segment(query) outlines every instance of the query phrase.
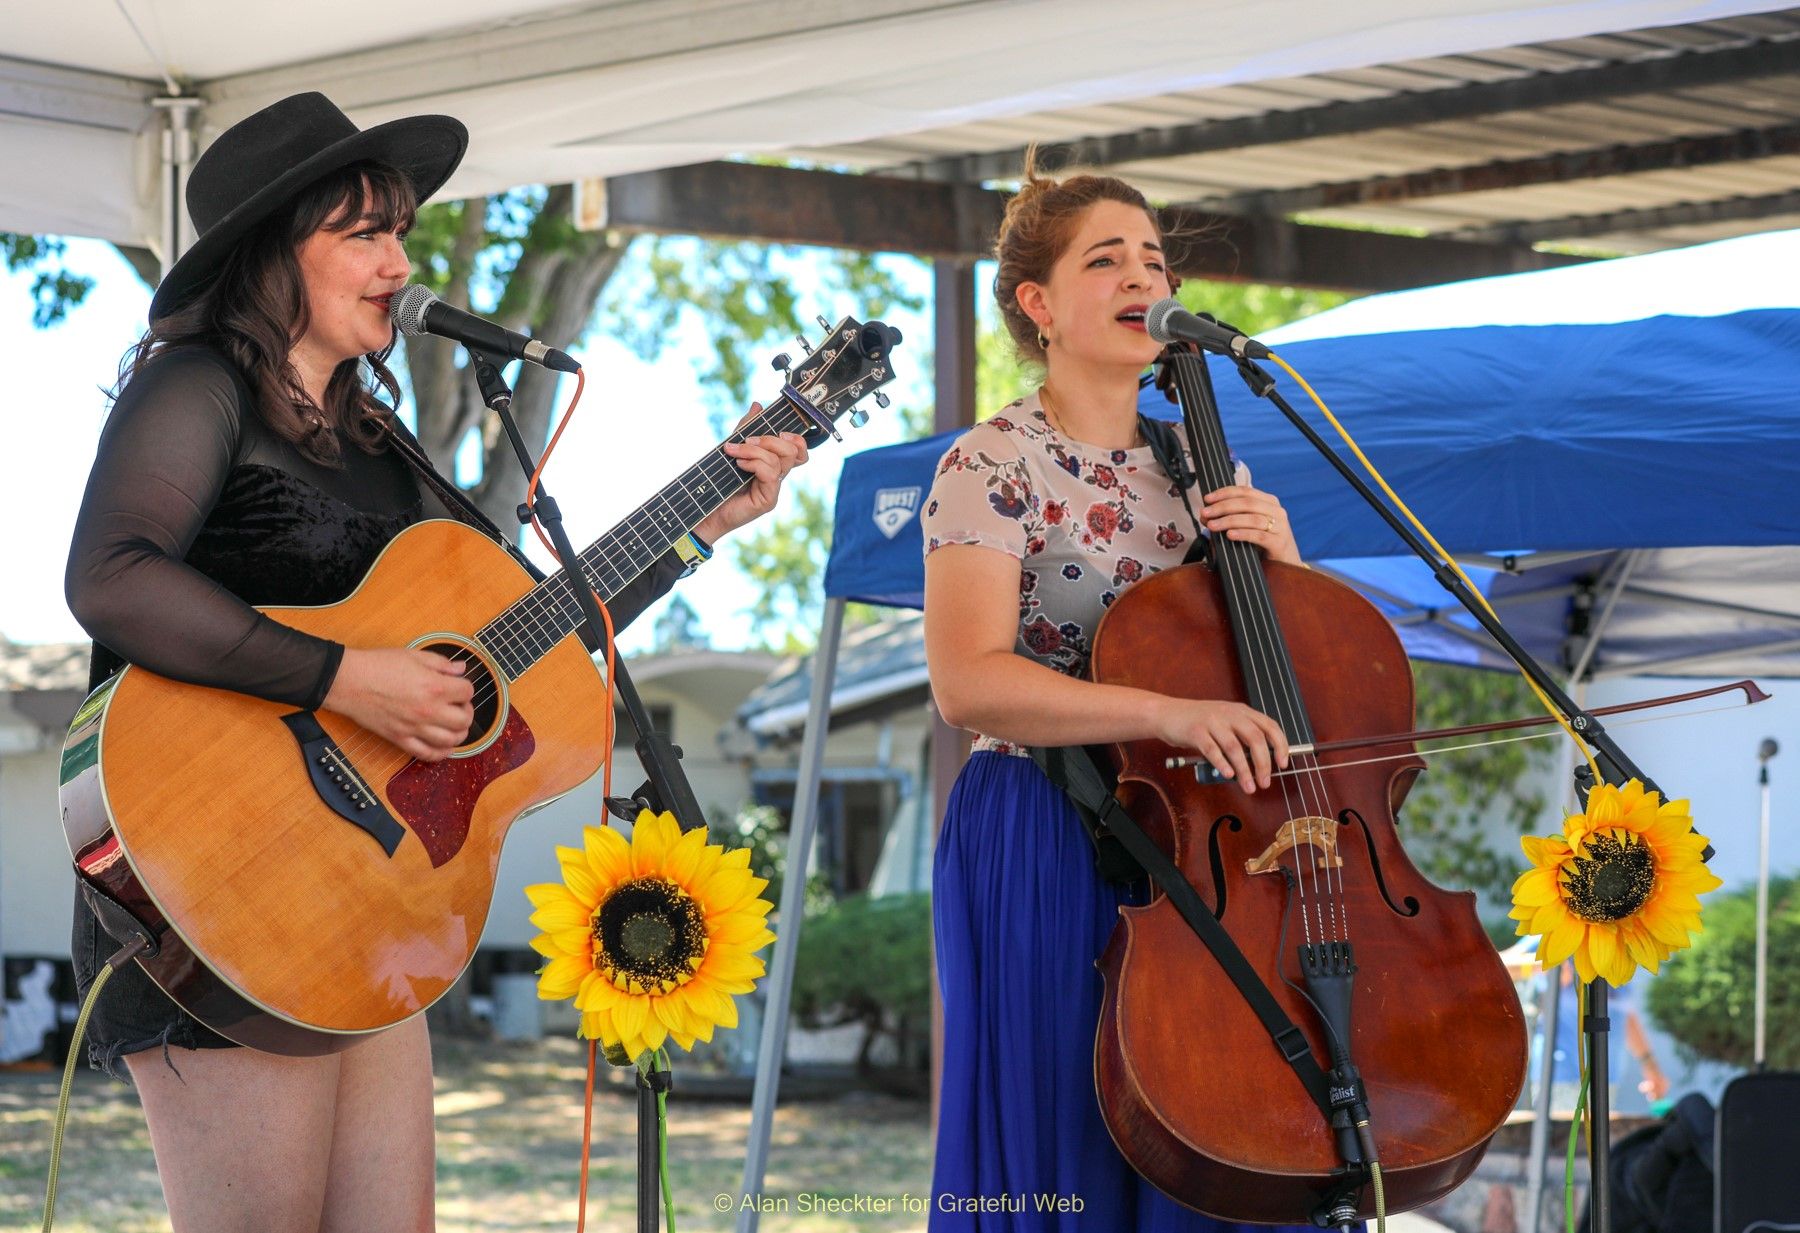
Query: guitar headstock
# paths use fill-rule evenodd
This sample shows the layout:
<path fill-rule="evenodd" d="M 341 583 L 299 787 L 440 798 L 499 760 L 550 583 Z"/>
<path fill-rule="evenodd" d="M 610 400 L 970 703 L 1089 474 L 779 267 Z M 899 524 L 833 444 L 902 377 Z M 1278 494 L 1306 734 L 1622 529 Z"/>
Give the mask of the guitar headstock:
<path fill-rule="evenodd" d="M 894 379 L 890 353 L 902 341 L 900 331 L 877 320 L 864 323 L 847 316 L 831 327 L 822 316 L 816 320 L 825 332 L 816 348 L 802 338 L 798 340 L 808 353 L 802 363 L 793 366 L 786 354 L 775 357 L 772 365 L 787 378 L 781 395 L 807 422 L 806 438 L 809 446 L 820 444 L 828 436 L 841 439 L 835 423 L 847 414 L 853 426 L 861 427 L 869 414 L 855 405 L 872 393 L 878 406 L 887 407 L 889 399 L 879 389 Z"/>

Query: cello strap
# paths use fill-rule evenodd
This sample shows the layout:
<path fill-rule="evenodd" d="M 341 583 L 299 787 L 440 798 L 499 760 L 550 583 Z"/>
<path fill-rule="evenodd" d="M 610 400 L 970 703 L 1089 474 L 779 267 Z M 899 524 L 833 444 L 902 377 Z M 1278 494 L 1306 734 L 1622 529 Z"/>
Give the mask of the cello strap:
<path fill-rule="evenodd" d="M 1195 538 L 1183 564 L 1210 560 L 1210 537 L 1199 520 L 1191 503 L 1189 491 L 1197 483 L 1198 477 L 1181 445 L 1175 426 L 1165 421 L 1154 419 L 1139 412 L 1138 418 L 1139 431 L 1151 449 L 1154 457 L 1174 484 L 1193 525 Z"/>
<path fill-rule="evenodd" d="M 1088 823 L 1103 854 L 1108 839 L 1123 849 L 1167 896 L 1181 916 L 1206 945 L 1265 1028 L 1273 1042 L 1328 1121 L 1334 1113 L 1327 1074 L 1319 1067 L 1303 1032 L 1291 1020 L 1246 957 L 1188 879 L 1118 802 L 1107 779 L 1085 746 L 1031 747 L 1029 753 L 1049 779 L 1066 793 Z"/>

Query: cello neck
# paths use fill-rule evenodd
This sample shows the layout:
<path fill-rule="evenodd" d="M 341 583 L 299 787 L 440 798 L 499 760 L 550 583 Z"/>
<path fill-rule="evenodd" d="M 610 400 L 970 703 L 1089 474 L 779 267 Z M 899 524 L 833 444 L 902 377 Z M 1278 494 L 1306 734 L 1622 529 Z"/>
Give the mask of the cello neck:
<path fill-rule="evenodd" d="M 1221 577 L 1247 703 L 1278 721 L 1291 742 L 1310 743 L 1314 739 L 1287 645 L 1268 589 L 1263 552 L 1252 544 L 1215 534 L 1211 541 L 1213 566 Z M 1235 484 L 1235 469 L 1203 356 L 1174 348 L 1163 357 L 1197 449 L 1196 466 L 1200 494 Z"/>

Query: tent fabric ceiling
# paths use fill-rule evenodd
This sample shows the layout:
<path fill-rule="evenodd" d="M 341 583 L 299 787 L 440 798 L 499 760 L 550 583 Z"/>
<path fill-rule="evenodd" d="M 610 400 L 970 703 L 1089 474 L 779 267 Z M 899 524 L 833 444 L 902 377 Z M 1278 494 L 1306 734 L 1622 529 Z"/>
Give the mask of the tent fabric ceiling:
<path fill-rule="evenodd" d="M 445 191 L 462 195 L 529 183 L 614 174 L 722 157 L 857 142 L 952 125 L 1210 87 L 1643 26 L 1697 22 L 1756 10 L 1734 0 L 1600 0 L 1474 5 L 1443 0 L 1384 0 L 1374 8 L 1311 0 L 1202 10 L 1180 0 L 1143 0 L 1127 9 L 1084 1 L 926 0 L 659 0 L 552 6 L 520 0 L 444 0 L 428 10 L 324 0 L 305 6 L 255 5 L 209 0 L 83 0 L 8 14 L 7 56 L 0 59 L 0 155 L 12 166 L 58 167 L 57 176 L 11 177 L 0 191 L 0 227 L 147 242 L 157 232 L 158 139 L 150 100 L 172 76 L 205 99 L 202 138 L 274 99 L 302 89 L 324 89 L 362 125 L 417 111 L 448 111 L 471 125 L 471 158 Z"/>

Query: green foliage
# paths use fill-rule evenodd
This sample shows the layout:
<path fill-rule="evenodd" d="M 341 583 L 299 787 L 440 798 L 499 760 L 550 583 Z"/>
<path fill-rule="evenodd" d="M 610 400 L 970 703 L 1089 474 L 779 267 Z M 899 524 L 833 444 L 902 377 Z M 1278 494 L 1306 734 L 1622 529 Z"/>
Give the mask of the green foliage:
<path fill-rule="evenodd" d="M 1032 392 L 1043 378 L 1041 365 L 1024 363 L 1018 355 L 1015 343 L 996 313 L 982 321 L 977 338 L 976 357 L 976 421 L 983 422 L 1001 409 Z"/>
<path fill-rule="evenodd" d="M 833 537 L 833 503 L 829 492 L 791 480 L 781 509 L 732 537 L 733 564 L 758 588 L 757 598 L 748 611 L 756 622 L 755 637 L 764 648 L 783 654 L 803 654 L 814 648 L 823 608 L 822 578 Z M 847 626 L 864 625 L 880 619 L 882 611 L 866 604 L 849 604 L 844 618 Z"/>
<path fill-rule="evenodd" d="M 859 1072 L 870 1070 L 872 1049 L 883 1035 L 893 1036 L 901 1066 L 924 1067 L 929 1037 L 930 944 L 931 923 L 929 894 L 920 893 L 879 897 L 851 896 L 806 919 L 797 950 L 792 1008 L 802 1024 L 814 1028 L 862 1023 L 864 1035 L 858 1058 Z"/>
<path fill-rule="evenodd" d="M 1355 297 L 1344 293 L 1263 284 L 1194 280 L 1184 282 L 1176 296 L 1190 310 L 1208 312 L 1251 335 L 1257 335 L 1273 328 L 1339 305 Z"/>
<path fill-rule="evenodd" d="M 698 613 L 683 595 L 677 593 L 670 601 L 664 612 L 656 618 L 653 629 L 653 650 L 658 653 L 706 649 L 711 643 Z"/>
<path fill-rule="evenodd" d="M 783 350 L 799 360 L 797 334 L 817 338 L 816 314 L 834 322 L 847 309 L 860 318 L 878 317 L 897 308 L 917 311 L 923 303 L 897 275 L 890 260 L 860 252 L 716 242 L 685 237 L 657 237 L 645 248 L 643 268 L 614 285 L 602 308 L 604 327 L 646 361 L 656 359 L 681 322 L 690 316 L 703 322 L 712 342 L 711 364 L 700 375 L 716 392 L 715 429 L 721 430 L 757 391 L 752 386 L 767 359 L 751 359 L 753 353 L 766 349 L 770 357 Z M 804 273 L 821 281 L 816 302 L 801 303 L 794 289 L 795 266 L 805 263 L 814 267 Z"/>
<path fill-rule="evenodd" d="M 8 270 L 14 272 L 28 271 L 35 275 L 31 289 L 33 301 L 33 326 L 40 329 L 57 324 L 82 302 L 95 283 L 93 279 L 71 273 L 63 262 L 67 245 L 61 237 L 0 232 L 0 259 Z"/>
<path fill-rule="evenodd" d="M 1703 898 L 1703 932 L 1696 936 L 1690 949 L 1676 952 L 1648 987 L 1645 1002 L 1652 1019 L 1690 1055 L 1744 1068 L 1753 1065 L 1754 1018 L 1755 887 Z M 1800 951 L 1800 877 L 1771 878 L 1769 893 L 1766 1061 L 1774 1069 L 1800 1069 L 1800 973 L 1788 959 Z"/>
<path fill-rule="evenodd" d="M 765 879 L 770 884 L 759 894 L 762 898 L 780 907 L 785 874 L 788 834 L 787 825 L 780 811 L 768 805 L 746 805 L 733 814 L 718 808 L 708 810 L 710 842 L 722 844 L 729 849 L 744 847 L 750 850 L 750 869 L 755 876 Z M 826 910 L 835 900 L 827 873 L 815 872 L 808 879 L 803 898 L 803 913 L 809 914 Z"/>
<path fill-rule="evenodd" d="M 1410 858 L 1429 878 L 1451 888 L 1480 890 L 1496 901 L 1510 903 L 1510 887 L 1524 864 L 1515 842 L 1496 849 L 1486 826 L 1497 812 L 1508 835 L 1527 833 L 1539 823 L 1548 802 L 1527 786 L 1527 774 L 1553 758 L 1552 741 L 1507 743 L 1428 755 L 1429 769 L 1417 780 L 1399 816 L 1400 832 Z M 1415 661 L 1416 725 L 1420 730 L 1457 726 L 1536 714 L 1539 704 L 1519 675 Z"/>

